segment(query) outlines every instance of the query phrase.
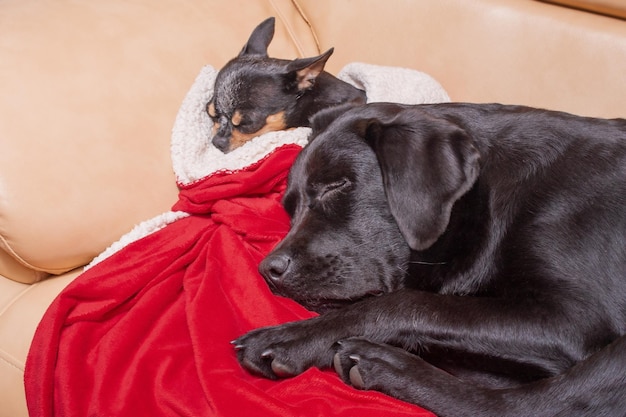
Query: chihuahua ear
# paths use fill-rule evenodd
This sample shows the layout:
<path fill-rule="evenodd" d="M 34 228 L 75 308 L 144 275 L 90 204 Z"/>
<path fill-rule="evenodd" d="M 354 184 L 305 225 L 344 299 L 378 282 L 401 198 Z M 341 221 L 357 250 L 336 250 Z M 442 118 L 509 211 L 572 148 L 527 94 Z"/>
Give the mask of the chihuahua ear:
<path fill-rule="evenodd" d="M 423 250 L 431 246 L 446 230 L 454 203 L 471 189 L 477 179 L 479 171 L 479 154 L 468 134 L 454 123 L 428 115 L 422 111 L 415 108 L 387 104 L 377 106 L 373 116 L 359 122 L 357 131 L 375 151 L 381 168 L 386 195 L 392 213 L 406 242 L 414 250 Z"/>
<path fill-rule="evenodd" d="M 275 17 L 270 17 L 259 24 L 253 31 L 250 37 L 238 56 L 251 55 L 259 55 L 267 57 L 268 55 L 267 49 L 274 35 L 275 21 Z"/>
<path fill-rule="evenodd" d="M 298 91 L 305 91 L 313 87 L 317 78 L 323 71 L 326 63 L 335 49 L 331 47 L 328 51 L 316 57 L 295 59 L 288 64 L 287 68 L 288 74 L 295 74 L 295 77 L 297 84 Z"/>

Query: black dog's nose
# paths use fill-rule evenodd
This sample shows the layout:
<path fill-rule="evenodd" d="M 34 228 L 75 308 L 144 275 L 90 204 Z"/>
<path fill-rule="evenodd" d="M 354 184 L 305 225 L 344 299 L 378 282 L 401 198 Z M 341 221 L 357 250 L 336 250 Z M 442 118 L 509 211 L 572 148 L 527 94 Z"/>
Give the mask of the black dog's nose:
<path fill-rule="evenodd" d="M 259 266 L 259 270 L 266 280 L 270 281 L 275 284 L 280 284 L 284 279 L 292 263 L 291 257 L 284 253 L 274 253 L 276 254 L 271 254 L 262 261 Z"/>

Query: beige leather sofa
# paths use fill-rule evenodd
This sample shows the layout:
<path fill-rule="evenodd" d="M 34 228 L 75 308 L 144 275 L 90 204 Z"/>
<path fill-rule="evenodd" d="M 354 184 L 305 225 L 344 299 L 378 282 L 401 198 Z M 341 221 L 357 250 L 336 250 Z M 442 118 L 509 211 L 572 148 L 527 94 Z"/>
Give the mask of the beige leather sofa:
<path fill-rule="evenodd" d="M 531 0 L 254 0 L 96 0 L 80 2 L 69 0 L 3 0 L 0 9 L 0 417 L 27 416 L 22 377 L 27 353 L 38 322 L 53 298 L 80 273 L 82 266 L 139 222 L 168 210 L 178 197 L 169 157 L 170 132 L 180 103 L 203 64 L 219 67 L 239 51 L 254 26 L 267 16 L 277 16 L 276 37 L 270 48 L 272 55 L 287 58 L 311 56 L 334 45 L 336 49 L 328 68 L 332 73 L 354 61 L 415 68 L 433 75 L 456 101 L 492 101 L 539 106 L 593 116 L 626 117 L 626 5 L 623 0 L 563 0 L 575 8 Z"/>

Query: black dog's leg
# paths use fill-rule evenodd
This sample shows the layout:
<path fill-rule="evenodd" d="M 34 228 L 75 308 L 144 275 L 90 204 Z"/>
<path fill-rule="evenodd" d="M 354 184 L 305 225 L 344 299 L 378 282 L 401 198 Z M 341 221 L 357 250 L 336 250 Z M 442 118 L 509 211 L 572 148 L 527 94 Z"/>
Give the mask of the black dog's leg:
<path fill-rule="evenodd" d="M 317 318 L 274 327 L 254 330 L 235 341 L 239 360 L 247 369 L 270 378 L 295 375 L 312 366 L 330 367 L 333 359 L 333 343 L 350 337 L 361 336 L 375 342 L 392 344 L 411 351 L 436 348 L 440 351 L 454 352 L 457 357 L 471 358 L 473 368 L 487 370 L 498 360 L 510 368 L 510 373 L 530 374 L 530 379 L 558 374 L 586 356 L 582 347 L 571 342 L 578 335 L 567 333 L 579 331 L 568 324 L 565 308 L 557 315 L 549 309 L 517 305 L 511 301 L 479 297 L 444 296 L 421 291 L 404 290 L 370 299 L 325 314 Z"/>
<path fill-rule="evenodd" d="M 334 367 L 345 382 L 359 389 L 379 391 L 398 399 L 421 406 L 435 413 L 438 417 L 483 416 L 506 417 L 506 407 L 500 397 L 476 385 L 461 380 L 430 364 L 424 360 L 401 349 L 387 345 L 374 343 L 362 338 L 353 338 L 338 342 L 336 346 L 337 352 L 334 359 Z"/>
<path fill-rule="evenodd" d="M 373 343 L 361 338 L 353 338 L 340 341 L 336 346 L 337 351 L 333 366 L 346 382 L 360 389 L 370 389 L 380 391 L 399 399 L 425 407 L 441 417 L 471 416 L 476 417 L 511 417 L 525 415 L 532 415 L 540 417 L 626 417 L 626 335 L 615 342 L 563 374 L 552 378 L 548 378 L 516 388 L 502 389 L 489 389 L 457 378 L 433 366 L 422 359 L 401 349 L 386 345 Z"/>

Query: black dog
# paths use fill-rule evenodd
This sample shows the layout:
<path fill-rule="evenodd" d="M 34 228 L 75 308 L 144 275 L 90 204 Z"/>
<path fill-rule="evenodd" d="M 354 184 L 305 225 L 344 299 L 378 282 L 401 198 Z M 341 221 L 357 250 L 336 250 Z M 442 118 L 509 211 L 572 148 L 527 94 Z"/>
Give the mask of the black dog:
<path fill-rule="evenodd" d="M 324 314 L 313 319 L 252 331 L 234 342 L 241 365 L 268 378 L 293 376 L 312 366 L 334 367 L 345 381 L 359 388 L 379 390 L 397 398 L 423 406 L 441 416 L 626 416 L 626 119 L 604 120 L 515 106 L 456 104 L 405 106 L 385 103 L 324 112 L 315 117 L 313 138 L 293 165 L 283 203 L 292 220 L 292 230 L 259 267 L 272 289 Z"/>
<path fill-rule="evenodd" d="M 275 18 L 269 18 L 255 28 L 248 41 L 238 56 L 227 63 L 218 73 L 215 83 L 214 96 L 207 105 L 207 111 L 214 123 L 212 143 L 220 150 L 227 153 L 241 146 L 253 138 L 267 132 L 299 127 L 310 126 L 310 117 L 322 109 L 345 103 L 365 103 L 366 99 L 364 91 L 358 89 L 324 71 L 324 66 L 333 52 L 333 48 L 316 57 L 291 60 L 268 58 L 267 49 L 274 35 Z"/>

